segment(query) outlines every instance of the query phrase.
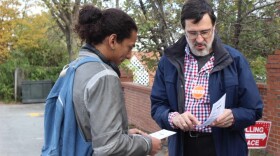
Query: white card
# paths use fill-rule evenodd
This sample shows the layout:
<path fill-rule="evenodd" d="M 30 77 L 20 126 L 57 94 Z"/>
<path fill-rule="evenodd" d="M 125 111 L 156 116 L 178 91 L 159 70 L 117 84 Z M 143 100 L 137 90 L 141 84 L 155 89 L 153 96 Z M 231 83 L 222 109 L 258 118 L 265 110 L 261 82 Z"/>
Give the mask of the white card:
<path fill-rule="evenodd" d="M 224 111 L 225 107 L 226 95 L 225 93 L 218 101 L 213 104 L 212 110 L 209 116 L 206 121 L 202 124 L 201 125 L 197 125 L 197 127 L 201 127 L 210 125 L 213 121 L 217 119 Z"/>
<path fill-rule="evenodd" d="M 163 139 L 175 134 L 176 134 L 176 132 L 163 129 L 161 130 L 150 134 L 151 136 L 156 138 L 159 139 Z"/>

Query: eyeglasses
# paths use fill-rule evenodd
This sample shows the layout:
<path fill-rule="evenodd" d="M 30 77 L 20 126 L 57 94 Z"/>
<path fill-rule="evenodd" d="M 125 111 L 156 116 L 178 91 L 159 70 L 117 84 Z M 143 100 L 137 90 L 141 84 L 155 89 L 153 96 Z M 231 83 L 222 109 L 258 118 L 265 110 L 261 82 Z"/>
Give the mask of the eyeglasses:
<path fill-rule="evenodd" d="M 209 29 L 200 31 L 187 31 L 186 36 L 187 37 L 190 39 L 195 39 L 199 36 L 197 35 L 201 35 L 203 38 L 207 38 L 212 34 L 213 28 Z"/>

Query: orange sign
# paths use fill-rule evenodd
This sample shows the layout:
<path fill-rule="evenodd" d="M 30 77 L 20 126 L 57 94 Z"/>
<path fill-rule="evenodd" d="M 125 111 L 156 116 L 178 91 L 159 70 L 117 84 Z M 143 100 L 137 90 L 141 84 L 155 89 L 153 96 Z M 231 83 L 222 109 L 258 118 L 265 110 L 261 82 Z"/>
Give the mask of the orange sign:
<path fill-rule="evenodd" d="M 205 92 L 205 88 L 202 86 L 195 86 L 192 90 L 192 94 L 193 98 L 198 99 L 202 98 L 204 96 Z"/>

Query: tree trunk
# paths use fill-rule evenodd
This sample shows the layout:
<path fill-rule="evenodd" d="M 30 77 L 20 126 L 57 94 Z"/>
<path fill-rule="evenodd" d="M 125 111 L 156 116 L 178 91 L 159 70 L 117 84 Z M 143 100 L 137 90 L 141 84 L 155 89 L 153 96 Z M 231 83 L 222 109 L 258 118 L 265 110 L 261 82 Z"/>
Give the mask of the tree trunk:
<path fill-rule="evenodd" d="M 73 39 L 72 38 L 72 33 L 70 29 L 69 31 L 69 27 L 64 34 L 65 34 L 66 38 L 67 49 L 69 57 L 69 61 L 70 63 L 73 59 L 72 43 Z"/>
<path fill-rule="evenodd" d="M 62 31 L 64 33 L 67 46 L 67 49 L 69 57 L 69 61 L 72 61 L 73 57 L 73 31 L 72 29 L 74 21 L 75 21 L 79 11 L 80 4 L 80 0 L 75 0 L 74 4 L 70 2 L 70 0 L 63 1 L 49 0 L 43 0 L 46 5 L 50 10 L 51 13 L 57 24 Z"/>
<path fill-rule="evenodd" d="M 237 19 L 235 25 L 234 39 L 234 46 L 237 50 L 238 49 L 239 39 L 239 38 L 241 31 L 242 27 L 241 24 L 241 20 L 242 14 L 241 16 L 242 12 L 242 0 L 238 0 L 237 8 L 238 6 Z"/>

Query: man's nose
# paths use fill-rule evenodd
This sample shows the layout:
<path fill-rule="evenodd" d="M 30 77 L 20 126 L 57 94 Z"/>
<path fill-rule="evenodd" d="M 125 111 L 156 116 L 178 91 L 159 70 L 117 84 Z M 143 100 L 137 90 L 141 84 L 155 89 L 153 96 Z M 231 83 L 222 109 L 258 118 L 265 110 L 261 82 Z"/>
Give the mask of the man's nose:
<path fill-rule="evenodd" d="M 200 43 L 204 41 L 204 39 L 200 33 L 198 35 L 197 33 L 196 42 Z"/>
<path fill-rule="evenodd" d="M 126 59 L 131 59 L 132 55 L 132 51 L 131 51 L 126 55 Z"/>

